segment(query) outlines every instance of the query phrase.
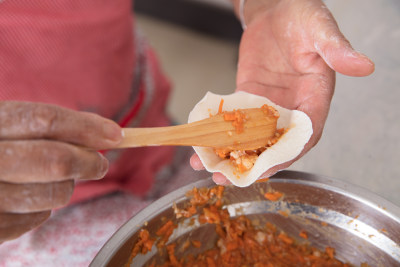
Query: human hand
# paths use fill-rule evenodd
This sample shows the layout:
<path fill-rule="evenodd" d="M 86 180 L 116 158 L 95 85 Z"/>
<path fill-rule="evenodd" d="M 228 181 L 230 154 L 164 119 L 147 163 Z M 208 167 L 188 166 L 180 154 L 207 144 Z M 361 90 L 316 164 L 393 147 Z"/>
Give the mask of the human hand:
<path fill-rule="evenodd" d="M 108 161 L 95 149 L 105 149 L 117 145 L 121 139 L 121 128 L 115 123 L 92 113 L 79 112 L 51 105 L 23 102 L 12 102 L 2 101 L 0 105 L 0 243 L 17 237 L 39 225 L 49 217 L 52 209 L 65 205 L 69 200 L 74 188 L 74 180 L 101 179 L 108 170 Z"/>
<path fill-rule="evenodd" d="M 269 169 L 262 177 L 268 177 L 280 170 L 288 167 L 312 148 L 320 139 L 328 113 L 335 86 L 335 71 L 350 76 L 365 76 L 371 74 L 374 70 L 374 63 L 359 52 L 354 51 L 350 44 L 340 31 L 333 17 L 321 0 L 247 0 L 244 9 L 244 16 L 247 27 L 242 36 L 239 53 L 239 59 L 236 84 L 236 91 L 245 91 L 266 97 L 282 107 L 303 111 L 310 117 L 313 124 L 313 135 L 299 156 L 295 159 Z M 224 184 L 228 183 L 227 179 L 220 173 L 213 173 L 213 179 L 218 184 Z M 194 169 L 203 169 L 197 154 L 191 158 L 191 164 Z"/>

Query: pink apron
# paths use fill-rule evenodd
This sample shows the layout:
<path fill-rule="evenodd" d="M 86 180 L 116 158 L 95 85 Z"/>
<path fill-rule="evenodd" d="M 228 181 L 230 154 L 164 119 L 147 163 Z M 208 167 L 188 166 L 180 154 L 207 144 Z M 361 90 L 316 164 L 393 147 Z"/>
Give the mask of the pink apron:
<path fill-rule="evenodd" d="M 169 83 L 163 75 L 153 51 L 135 30 L 132 14 L 132 0 L 3 0 L 0 3 L 0 100 L 16 100 L 51 103 L 77 110 L 89 111 L 114 120 L 124 127 L 138 127 L 161 126 L 170 124 L 165 112 L 165 107 L 170 88 Z M 106 151 L 105 155 L 111 162 L 110 169 L 105 178 L 99 181 L 78 182 L 71 201 L 73 203 L 103 195 L 114 191 L 123 190 L 142 196 L 152 187 L 154 175 L 172 159 L 172 147 L 159 147 Z"/>

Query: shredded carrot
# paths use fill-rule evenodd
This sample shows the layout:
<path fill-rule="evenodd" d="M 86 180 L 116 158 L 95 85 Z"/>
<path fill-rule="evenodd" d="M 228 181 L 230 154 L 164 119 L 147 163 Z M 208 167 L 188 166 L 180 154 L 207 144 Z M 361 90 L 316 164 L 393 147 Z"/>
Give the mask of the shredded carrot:
<path fill-rule="evenodd" d="M 305 230 L 301 230 L 303 231 L 300 231 L 299 236 L 303 238 L 304 239 L 308 239 L 308 235 L 306 231 Z"/>
<path fill-rule="evenodd" d="M 190 245 L 190 241 L 188 240 L 186 240 L 183 244 L 181 248 L 181 251 L 184 252 Z"/>
<path fill-rule="evenodd" d="M 223 159 L 228 158 L 229 158 L 229 156 L 230 150 L 222 148 L 217 148 L 216 147 L 215 152 L 219 157 Z"/>
<path fill-rule="evenodd" d="M 243 173 L 250 170 L 254 165 L 259 155 L 264 152 L 267 148 L 272 146 L 278 142 L 281 137 L 288 129 L 281 128 L 276 130 L 275 135 L 267 140 L 266 141 L 266 146 L 253 150 L 233 150 L 225 148 L 215 148 L 214 151 L 220 158 L 225 159 L 229 159 L 236 168 L 236 172 Z M 247 120 L 246 114 L 240 110 L 227 111 L 223 111 L 223 104 L 225 100 L 221 99 L 218 110 L 218 114 L 223 114 L 224 120 L 227 121 L 231 121 L 234 127 L 237 134 L 239 134 L 243 132 L 245 128 L 244 126 Z M 276 109 L 272 107 L 267 105 L 263 105 L 260 109 L 265 113 L 265 116 L 279 118 L 279 113 Z M 233 136 L 232 131 L 228 131 L 227 134 L 229 136 Z M 240 175 L 235 175 L 239 178 L 240 178 Z"/>
<path fill-rule="evenodd" d="M 207 266 L 212 267 L 216 267 L 217 266 L 214 260 L 212 259 L 214 258 L 208 257 L 206 258 L 207 264 Z"/>
<path fill-rule="evenodd" d="M 264 197 L 269 200 L 272 201 L 277 201 L 281 198 L 282 198 L 283 195 L 284 194 L 278 191 L 273 191 L 275 192 L 268 192 L 264 194 Z"/>
<path fill-rule="evenodd" d="M 132 261 L 132 260 L 138 253 L 145 254 L 150 251 L 152 247 L 155 240 L 151 238 L 149 233 L 148 230 L 144 229 L 141 229 L 139 233 L 139 236 L 138 241 L 137 241 L 132 249 L 131 256 L 130 254 L 129 262 Z M 128 265 L 127 265 L 125 266 L 130 266 Z"/>
<path fill-rule="evenodd" d="M 245 165 L 241 163 L 240 165 L 239 163 L 237 167 L 239 172 L 242 173 L 246 172 L 248 169 Z"/>
<path fill-rule="evenodd" d="M 193 246 L 197 248 L 200 248 L 201 246 L 201 242 L 196 240 L 193 240 L 191 241 Z"/>
<path fill-rule="evenodd" d="M 239 173 L 244 173 L 252 168 L 260 154 L 264 152 L 268 148 L 272 146 L 278 142 L 282 135 L 286 133 L 287 129 L 281 128 L 276 130 L 275 135 L 267 140 L 265 146 L 258 149 L 252 150 L 233 150 L 225 148 L 215 148 L 214 151 L 220 158 L 225 159 L 229 159 Z M 222 98 L 219 107 L 219 113 L 223 114 L 224 120 L 231 121 L 235 129 L 236 133 L 241 134 L 244 130 L 244 126 L 247 120 L 246 115 L 240 110 L 226 111 L 222 111 L 223 100 Z M 279 119 L 279 112 L 272 107 L 267 105 L 263 105 L 261 109 L 268 117 L 272 116 Z M 233 132 L 227 131 L 228 136 L 233 136 Z M 240 174 L 236 176 L 240 179 Z"/>
<path fill-rule="evenodd" d="M 198 220 L 200 224 L 214 224 L 218 240 L 213 248 L 203 251 L 202 247 L 203 243 L 198 240 L 186 240 L 181 247 L 180 252 L 188 248 L 190 242 L 194 249 L 198 249 L 204 252 L 183 257 L 177 257 L 176 251 L 177 243 L 173 242 L 158 248 L 166 250 L 167 254 L 166 262 L 160 264 L 154 260 L 146 267 L 189 267 L 193 266 L 206 267 L 225 267 L 248 266 L 260 267 L 303 266 L 312 266 L 316 267 L 327 266 L 350 267 L 350 264 L 344 263 L 335 258 L 335 249 L 327 246 L 324 251 L 313 247 L 307 242 L 299 243 L 285 232 L 280 230 L 276 226 L 269 222 L 264 225 L 260 225 L 243 215 L 231 218 L 227 209 L 223 208 L 222 201 L 224 187 L 218 186 L 211 189 L 195 188 L 186 194 L 190 199 L 187 207 L 182 207 L 183 211 L 195 207 L 199 212 Z M 129 264 L 138 253 L 146 253 L 150 244 L 145 246 L 147 241 L 151 239 L 148 230 L 143 230 L 139 234 L 139 239 L 134 247 Z M 176 225 L 169 219 L 156 233 L 161 240 Z M 308 240 L 308 235 L 303 229 L 298 236 Z M 369 267 L 366 263 L 362 263 L 360 267 Z M 287 213 L 282 211 L 278 213 Z"/>
<path fill-rule="evenodd" d="M 335 250 L 334 248 L 330 247 L 326 247 L 325 250 L 328 255 L 330 259 L 333 259 L 334 258 Z"/>
<path fill-rule="evenodd" d="M 288 217 L 289 216 L 287 212 L 280 210 L 279 209 L 278 213 L 283 216 L 286 217 Z"/>
<path fill-rule="evenodd" d="M 262 178 L 257 180 L 256 182 L 259 183 L 266 182 L 270 179 L 268 177 L 266 178 Z"/>
<path fill-rule="evenodd" d="M 280 116 L 279 112 L 274 108 L 273 107 L 266 104 L 264 104 L 261 108 L 262 111 L 268 116 L 272 116 L 276 118 L 279 118 Z"/>
<path fill-rule="evenodd" d="M 224 112 L 224 120 L 227 121 L 232 121 L 232 125 L 234 126 L 236 131 L 238 134 L 243 132 L 244 128 L 244 123 L 246 119 L 246 117 L 244 113 L 242 111 L 238 110 L 233 110 L 235 111 L 228 112 Z"/>
<path fill-rule="evenodd" d="M 217 198 L 217 200 L 219 200 L 223 197 L 224 187 L 219 185 L 219 186 L 214 187 L 211 189 L 212 195 L 210 196 L 214 196 L 214 194 Z"/>
<path fill-rule="evenodd" d="M 170 220 L 162 226 L 156 233 L 156 235 L 161 236 L 166 234 L 170 232 L 174 227 L 173 227 L 174 225 L 172 221 Z"/>
<path fill-rule="evenodd" d="M 170 261 L 173 266 L 174 266 L 178 265 L 178 261 L 175 255 L 175 249 L 176 245 L 177 244 L 173 243 L 166 246 L 169 258 Z"/>
<path fill-rule="evenodd" d="M 236 119 L 235 114 L 235 112 L 233 111 L 231 112 L 224 112 L 224 120 L 227 121 L 234 121 Z"/>
<path fill-rule="evenodd" d="M 218 110 L 218 114 L 220 114 L 224 111 L 223 110 L 224 99 L 221 99 Z"/>
<path fill-rule="evenodd" d="M 159 229 L 156 233 L 156 235 L 161 237 L 157 242 L 157 247 L 159 248 L 164 246 L 168 240 L 171 235 L 172 235 L 173 231 L 176 227 L 176 225 L 170 220 L 169 220 L 162 226 Z"/>
<path fill-rule="evenodd" d="M 286 235 L 285 233 L 281 232 L 278 236 L 278 238 L 282 240 L 284 242 L 288 244 L 293 244 L 294 242 L 294 240 Z"/>

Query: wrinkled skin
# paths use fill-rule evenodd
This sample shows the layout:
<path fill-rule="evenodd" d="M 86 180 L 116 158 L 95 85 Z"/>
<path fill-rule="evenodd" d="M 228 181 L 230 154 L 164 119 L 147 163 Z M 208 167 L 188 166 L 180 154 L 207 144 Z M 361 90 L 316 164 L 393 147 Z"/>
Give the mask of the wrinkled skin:
<path fill-rule="evenodd" d="M 72 195 L 75 180 L 98 179 L 103 177 L 108 169 L 108 162 L 96 149 L 105 149 L 117 145 L 121 139 L 121 129 L 117 124 L 94 114 L 74 111 L 55 106 L 35 103 L 2 101 L 0 105 L 0 243 L 15 238 L 39 225 L 49 217 L 52 209 L 66 205 Z"/>
<path fill-rule="evenodd" d="M 277 104 L 286 108 L 299 110 L 305 112 L 312 120 L 314 133 L 300 155 L 295 159 L 269 169 L 262 177 L 270 176 L 280 170 L 288 167 L 311 149 L 320 139 L 328 113 L 335 86 L 335 71 L 350 76 L 365 76 L 371 74 L 374 70 L 374 63 L 361 53 L 354 51 L 349 43 L 343 36 L 330 12 L 320 0 L 266 0 L 258 1 L 246 0 L 244 11 L 247 28 L 243 33 L 240 45 L 236 87 L 236 91 L 245 91 L 267 97 Z M 213 173 L 213 180 L 218 184 L 229 184 L 228 180 L 220 173 Z M 197 155 L 193 155 L 190 162 L 193 168 L 199 170 L 204 168 Z"/>

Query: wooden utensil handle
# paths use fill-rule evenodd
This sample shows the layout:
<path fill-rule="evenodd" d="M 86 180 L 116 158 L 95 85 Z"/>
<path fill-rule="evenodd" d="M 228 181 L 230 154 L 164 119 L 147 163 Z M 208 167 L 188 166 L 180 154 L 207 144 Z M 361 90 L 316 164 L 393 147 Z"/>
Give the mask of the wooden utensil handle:
<path fill-rule="evenodd" d="M 185 145 L 182 140 L 191 140 L 187 138 L 187 134 L 184 128 L 177 126 L 171 126 L 167 127 L 141 128 L 123 128 L 124 137 L 123 141 L 119 144 L 119 148 L 135 147 L 148 146 L 173 145 Z M 190 143 L 186 144 L 186 145 L 190 145 Z"/>
<path fill-rule="evenodd" d="M 276 129 L 276 124 L 277 118 L 271 116 L 267 116 L 259 109 L 250 109 L 244 110 L 248 119 L 245 123 L 243 132 L 237 133 L 231 121 L 226 121 L 222 115 L 216 115 L 206 119 L 182 125 L 165 127 L 143 128 L 123 128 L 124 138 L 117 148 L 122 148 L 148 146 L 159 146 L 163 145 L 178 146 L 198 146 L 237 149 L 255 149 L 267 144 L 268 139 L 274 136 Z"/>

